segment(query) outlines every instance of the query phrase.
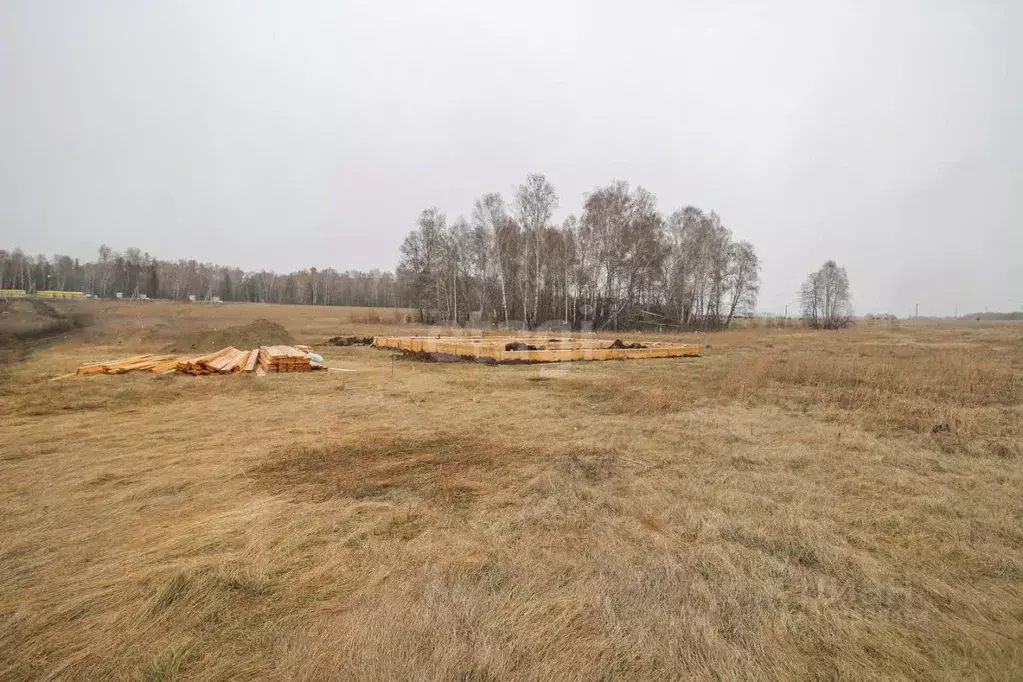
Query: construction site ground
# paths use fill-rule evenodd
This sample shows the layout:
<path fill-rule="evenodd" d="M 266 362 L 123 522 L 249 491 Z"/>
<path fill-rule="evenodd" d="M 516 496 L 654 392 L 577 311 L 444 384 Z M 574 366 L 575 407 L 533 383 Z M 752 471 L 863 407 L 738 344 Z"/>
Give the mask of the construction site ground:
<path fill-rule="evenodd" d="M 402 324 L 409 311 L 297 306 L 60 301 L 62 313 L 93 324 L 59 329 L 0 368 L 0 679 L 555 679 L 748 679 L 1010 679 L 1023 662 L 1023 325 L 973 322 L 865 323 L 838 333 L 758 326 L 714 334 L 608 334 L 609 338 L 699 345 L 703 357 L 502 366 L 407 362 L 390 350 L 326 344 L 331 337 L 452 335 L 460 332 Z M 322 355 L 327 365 L 356 371 L 210 376 L 130 374 L 49 380 L 91 362 L 207 342 L 250 349 L 264 342 L 250 335 L 237 345 L 224 328 L 262 329 L 265 320 Z"/>

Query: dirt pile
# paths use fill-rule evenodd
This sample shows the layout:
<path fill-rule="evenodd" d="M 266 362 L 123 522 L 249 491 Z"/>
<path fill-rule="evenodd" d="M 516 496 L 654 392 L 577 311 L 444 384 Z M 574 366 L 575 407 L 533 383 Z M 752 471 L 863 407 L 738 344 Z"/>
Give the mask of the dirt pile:
<path fill-rule="evenodd" d="M 624 342 L 619 339 L 613 342 L 608 348 L 611 349 L 644 349 L 648 347 L 641 343 L 636 342 L 634 343 Z"/>
<path fill-rule="evenodd" d="M 16 342 L 42 338 L 68 332 L 86 326 L 92 322 L 90 316 L 73 311 L 63 312 L 47 302 L 36 298 L 27 298 L 0 299 L 0 345 Z"/>
<path fill-rule="evenodd" d="M 419 362 L 432 363 L 441 361 L 440 354 L 421 351 L 416 351 L 402 350 L 392 356 L 393 359 L 399 360 Z M 446 356 L 445 361 L 457 361 L 457 356 Z"/>
<path fill-rule="evenodd" d="M 531 345 L 523 342 L 515 341 L 505 344 L 505 351 L 524 351 L 545 350 L 544 346 Z"/>
<path fill-rule="evenodd" d="M 336 336 L 331 338 L 327 341 L 327 345 L 344 347 L 351 346 L 370 346 L 373 342 L 373 337 L 345 336 Z"/>
<path fill-rule="evenodd" d="M 205 329 L 185 334 L 167 348 L 168 352 L 212 351 L 229 346 L 240 348 L 252 348 L 277 345 L 293 346 L 296 342 L 285 328 L 278 324 L 262 318 L 246 325 L 232 326 L 216 329 Z"/>

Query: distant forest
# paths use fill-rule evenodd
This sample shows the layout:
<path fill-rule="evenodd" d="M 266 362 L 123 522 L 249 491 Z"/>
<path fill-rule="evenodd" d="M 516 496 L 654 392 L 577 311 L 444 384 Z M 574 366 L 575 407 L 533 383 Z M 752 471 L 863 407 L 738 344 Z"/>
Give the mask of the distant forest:
<path fill-rule="evenodd" d="M 530 174 L 507 203 L 499 193 L 488 193 L 474 201 L 470 218 L 460 216 L 452 222 L 435 208 L 427 208 L 402 244 L 395 272 L 319 270 L 312 268 L 284 275 L 265 270 L 253 272 L 194 260 L 164 261 L 131 247 L 120 253 L 102 245 L 95 261 L 84 262 L 61 255 L 50 257 L 0 250 L 0 288 L 75 290 L 102 297 L 145 295 L 149 297 L 181 300 L 214 296 L 226 301 L 413 308 L 423 322 L 486 323 L 535 328 L 545 325 L 603 328 L 633 327 L 644 324 L 685 328 L 719 329 L 755 310 L 759 288 L 760 261 L 752 244 L 734 238 L 717 214 L 687 205 L 666 215 L 658 210 L 654 194 L 619 180 L 585 194 L 580 215 L 570 214 L 559 226 L 552 222 L 560 200 L 545 175 Z"/>
<path fill-rule="evenodd" d="M 966 319 L 972 319 L 988 321 L 1023 321 L 1023 312 L 1011 312 L 1007 313 L 1001 312 L 974 312 L 961 316 Z"/>
<path fill-rule="evenodd" d="M 368 272 L 307 269 L 283 275 L 267 270 L 247 272 L 238 268 L 191 260 L 163 261 L 133 247 L 117 253 L 107 246 L 100 246 L 96 261 L 84 262 L 60 254 L 49 258 L 44 255 L 30 256 L 17 249 L 10 252 L 0 249 L 0 288 L 23 289 L 27 291 L 56 290 L 80 291 L 103 298 L 114 297 L 119 291 L 125 299 L 139 293 L 154 298 L 185 300 L 191 295 L 201 300 L 214 295 L 224 301 L 268 302 L 297 304 L 396 307 L 402 305 L 394 273 L 372 270 Z"/>

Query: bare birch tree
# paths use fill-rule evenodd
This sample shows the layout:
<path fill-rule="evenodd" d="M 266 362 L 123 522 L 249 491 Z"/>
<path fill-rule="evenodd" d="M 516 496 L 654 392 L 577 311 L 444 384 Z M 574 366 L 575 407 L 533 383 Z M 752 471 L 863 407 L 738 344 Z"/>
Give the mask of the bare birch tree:
<path fill-rule="evenodd" d="M 810 274 L 801 287 L 800 294 L 803 318 L 810 327 L 818 329 L 838 329 L 849 325 L 852 319 L 851 297 L 847 273 L 844 267 L 840 267 L 832 260 L 827 260 L 819 270 Z"/>
<path fill-rule="evenodd" d="M 527 252 L 531 255 L 528 280 L 523 281 L 524 296 L 527 289 L 527 281 L 532 286 L 532 302 L 530 313 L 524 316 L 524 321 L 531 327 L 536 327 L 544 260 L 544 232 L 549 226 L 559 202 L 555 189 L 543 174 L 529 174 L 525 182 L 519 186 L 515 199 L 515 209 L 519 223 L 524 231 L 528 246 Z"/>

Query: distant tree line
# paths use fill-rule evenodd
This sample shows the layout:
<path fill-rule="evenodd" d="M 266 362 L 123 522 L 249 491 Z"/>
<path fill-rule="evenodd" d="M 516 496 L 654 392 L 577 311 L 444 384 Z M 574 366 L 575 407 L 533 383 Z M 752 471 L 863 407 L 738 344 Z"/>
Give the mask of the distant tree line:
<path fill-rule="evenodd" d="M 1023 311 L 1019 312 L 977 312 L 969 313 L 963 316 L 963 318 L 990 321 L 1023 321 Z"/>
<path fill-rule="evenodd" d="M 310 268 L 284 275 L 265 270 L 252 271 L 193 260 L 162 261 L 133 247 L 117 253 L 107 246 L 101 246 L 96 261 L 85 262 L 66 256 L 27 255 L 19 249 L 8 251 L 0 249 L 0 289 L 22 289 L 30 292 L 46 290 L 75 290 L 102 297 L 114 297 L 118 291 L 126 298 L 140 293 L 153 298 L 186 300 L 193 295 L 199 300 L 214 296 L 226 301 L 238 301 L 303 304 L 396 307 L 406 298 L 398 289 L 394 273 L 372 270 L 368 272 Z"/>
<path fill-rule="evenodd" d="M 268 270 L 252 271 L 193 260 L 163 261 L 132 247 L 120 253 L 101 245 L 96 260 L 85 262 L 63 255 L 27 255 L 19 249 L 0 251 L 0 289 L 74 290 L 104 298 L 141 296 L 176 300 L 218 298 L 225 301 L 412 308 L 422 322 L 536 328 L 613 329 L 651 325 L 666 328 L 718 330 L 728 328 L 734 319 L 755 313 L 760 284 L 760 262 L 752 243 L 735 239 L 718 215 L 689 205 L 664 215 L 649 191 L 618 180 L 584 195 L 580 215 L 570 214 L 558 226 L 552 221 L 560 201 L 553 185 L 542 174 L 530 174 L 507 203 L 500 193 L 487 193 L 475 200 L 469 220 L 462 215 L 450 222 L 437 208 L 426 208 L 401 245 L 396 271 L 344 271 L 310 268 L 283 275 Z M 829 260 L 806 279 L 800 291 L 803 320 L 809 327 L 831 329 L 849 325 L 853 314 L 847 271 Z"/>
<path fill-rule="evenodd" d="M 552 220 L 559 203 L 557 192 L 544 175 L 529 175 L 509 203 L 498 193 L 487 193 L 475 200 L 469 219 L 461 216 L 452 221 L 435 208 L 427 208 L 401 246 L 396 278 L 410 308 L 418 310 L 423 322 L 488 323 L 536 328 L 548 324 L 599 329 L 634 326 L 644 322 L 681 328 L 726 329 L 735 317 L 755 311 L 759 287 L 760 262 L 751 243 L 736 240 L 717 214 L 687 205 L 666 215 L 658 211 L 654 194 L 619 180 L 585 194 L 580 216 L 570 215 L 558 226 Z"/>

